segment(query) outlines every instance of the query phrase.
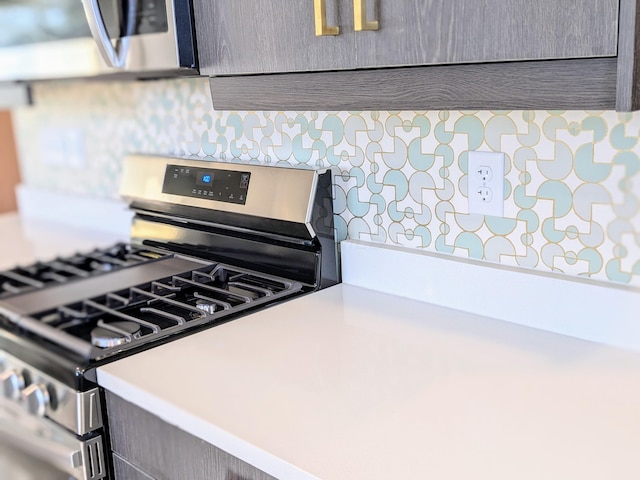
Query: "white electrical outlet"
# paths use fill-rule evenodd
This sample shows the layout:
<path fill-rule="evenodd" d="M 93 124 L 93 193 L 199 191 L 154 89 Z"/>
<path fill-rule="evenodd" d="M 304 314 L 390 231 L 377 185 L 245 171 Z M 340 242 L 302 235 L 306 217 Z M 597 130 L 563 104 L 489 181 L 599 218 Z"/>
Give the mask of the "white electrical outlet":
<path fill-rule="evenodd" d="M 85 167 L 85 148 L 84 133 L 82 129 L 78 128 L 42 128 L 39 133 L 39 143 L 42 162 L 50 166 L 63 167 L 70 167 L 78 169 Z"/>
<path fill-rule="evenodd" d="M 497 216 L 504 216 L 504 153 L 471 151 L 468 155 L 468 207 L 469 213 Z"/>

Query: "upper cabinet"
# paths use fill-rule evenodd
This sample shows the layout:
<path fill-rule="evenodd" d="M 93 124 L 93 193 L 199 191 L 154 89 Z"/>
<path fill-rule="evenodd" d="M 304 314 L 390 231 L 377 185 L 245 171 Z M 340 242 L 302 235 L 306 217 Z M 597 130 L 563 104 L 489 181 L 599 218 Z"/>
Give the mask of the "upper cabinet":
<path fill-rule="evenodd" d="M 384 109 L 472 109 L 529 108 L 628 109 L 634 108 L 634 71 L 636 0 L 509 0 L 227 0 L 194 0 L 196 26 L 201 74 L 210 75 L 214 105 L 217 109 L 308 109 L 315 110 Z"/>
<path fill-rule="evenodd" d="M 218 0 L 209 1 L 200 0 L 194 4 L 201 73 L 212 75 L 271 73 L 477 62 L 615 56 L 617 51 L 618 0 L 574 0 L 567 2 L 552 0 L 381 0 Z"/>

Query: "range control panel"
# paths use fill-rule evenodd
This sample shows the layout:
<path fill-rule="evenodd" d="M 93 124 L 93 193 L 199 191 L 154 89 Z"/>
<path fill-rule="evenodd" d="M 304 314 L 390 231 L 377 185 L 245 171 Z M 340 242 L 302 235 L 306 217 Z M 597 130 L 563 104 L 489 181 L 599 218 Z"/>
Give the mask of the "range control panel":
<path fill-rule="evenodd" d="M 244 205 L 246 201 L 251 174 L 247 172 L 202 168 L 168 164 L 166 167 L 163 185 L 162 193 L 179 195 L 196 198 L 212 200 Z"/>

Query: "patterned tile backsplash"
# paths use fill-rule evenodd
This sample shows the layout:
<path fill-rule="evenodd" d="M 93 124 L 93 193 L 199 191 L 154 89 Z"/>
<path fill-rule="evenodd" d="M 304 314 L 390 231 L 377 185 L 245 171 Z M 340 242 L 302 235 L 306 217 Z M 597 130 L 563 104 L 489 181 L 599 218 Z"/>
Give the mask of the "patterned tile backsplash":
<path fill-rule="evenodd" d="M 207 158 L 304 167 L 333 166 L 337 168 L 335 208 L 338 237 L 368 240 L 512 265 L 640 286 L 640 114 L 619 114 L 612 111 L 428 111 L 318 112 L 214 112 L 206 79 L 197 78 L 163 81 L 108 83 L 43 83 L 34 87 L 35 106 L 17 109 L 14 113 L 24 181 L 32 186 L 100 197 L 117 197 L 122 158 L 127 152 L 198 156 Z M 469 150 L 505 152 L 505 218 L 468 214 L 466 178 Z"/>

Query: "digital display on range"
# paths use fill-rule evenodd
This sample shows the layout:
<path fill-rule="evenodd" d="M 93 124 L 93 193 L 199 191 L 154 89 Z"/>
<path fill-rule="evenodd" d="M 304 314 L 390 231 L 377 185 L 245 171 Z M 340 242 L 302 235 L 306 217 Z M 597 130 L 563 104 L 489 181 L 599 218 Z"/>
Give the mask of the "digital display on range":
<path fill-rule="evenodd" d="M 162 192 L 171 194 L 245 205 L 250 183 L 250 172 L 197 168 L 181 165 L 167 165 L 164 179 Z"/>
<path fill-rule="evenodd" d="M 214 174 L 210 172 L 206 171 L 198 171 L 197 174 L 196 181 L 196 185 L 201 186 L 211 186 L 213 183 Z"/>

